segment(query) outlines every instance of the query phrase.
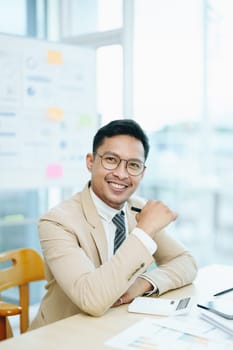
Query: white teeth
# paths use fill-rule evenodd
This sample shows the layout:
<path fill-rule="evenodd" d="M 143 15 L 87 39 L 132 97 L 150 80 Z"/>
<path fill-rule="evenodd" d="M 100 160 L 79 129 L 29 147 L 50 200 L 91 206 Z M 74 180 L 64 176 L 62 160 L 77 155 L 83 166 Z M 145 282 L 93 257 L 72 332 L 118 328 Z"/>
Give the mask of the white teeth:
<path fill-rule="evenodd" d="M 114 187 L 118 189 L 123 189 L 125 186 L 113 183 L 111 183 L 112 187 Z"/>

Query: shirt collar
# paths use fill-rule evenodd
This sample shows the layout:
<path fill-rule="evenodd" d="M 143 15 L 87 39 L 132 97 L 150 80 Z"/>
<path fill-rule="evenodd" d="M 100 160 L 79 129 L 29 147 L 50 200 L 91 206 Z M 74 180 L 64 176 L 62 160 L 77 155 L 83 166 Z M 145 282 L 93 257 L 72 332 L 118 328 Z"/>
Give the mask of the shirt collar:
<path fill-rule="evenodd" d="M 91 187 L 90 188 L 90 193 L 93 201 L 96 207 L 99 214 L 102 218 L 108 222 L 110 222 L 115 215 L 121 211 L 124 211 L 125 213 L 125 204 L 124 206 L 120 211 L 110 207 L 96 195 L 93 191 Z"/>

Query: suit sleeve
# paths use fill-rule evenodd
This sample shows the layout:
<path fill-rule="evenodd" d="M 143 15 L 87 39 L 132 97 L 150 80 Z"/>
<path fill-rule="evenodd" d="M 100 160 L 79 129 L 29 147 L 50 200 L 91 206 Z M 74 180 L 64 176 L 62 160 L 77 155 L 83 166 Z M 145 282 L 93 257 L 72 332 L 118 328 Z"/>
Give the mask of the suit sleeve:
<path fill-rule="evenodd" d="M 182 287 L 183 286 L 192 283 L 197 273 L 197 267 L 194 258 L 189 251 L 184 248 L 182 244 L 172 238 L 166 233 L 163 230 L 155 235 L 154 239 L 156 242 L 158 247 L 154 255 L 155 261 L 157 267 L 150 271 L 143 274 L 157 286 L 158 290 L 158 295 L 165 293 L 166 291 Z"/>
<path fill-rule="evenodd" d="M 89 245 L 79 244 L 78 237 L 71 229 L 66 227 L 62 224 L 55 221 L 50 217 L 42 219 L 39 224 L 40 239 L 43 252 L 48 269 L 48 285 L 50 289 L 58 290 L 66 295 L 78 308 L 84 312 L 94 316 L 102 316 L 113 304 L 147 268 L 153 262 L 153 258 L 144 246 L 136 236 L 131 235 L 126 239 L 113 257 L 108 261 L 95 264 L 88 251 Z"/>

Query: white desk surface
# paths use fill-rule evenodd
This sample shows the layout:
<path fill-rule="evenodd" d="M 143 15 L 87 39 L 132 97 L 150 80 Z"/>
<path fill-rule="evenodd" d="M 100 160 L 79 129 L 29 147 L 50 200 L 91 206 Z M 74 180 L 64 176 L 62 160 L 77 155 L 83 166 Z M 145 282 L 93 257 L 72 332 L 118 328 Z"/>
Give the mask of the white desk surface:
<path fill-rule="evenodd" d="M 127 304 L 116 308 L 111 308 L 104 316 L 96 318 L 95 317 L 79 314 L 40 328 L 16 337 L 0 342 L 0 350 L 58 350 L 62 349 L 75 350 L 86 350 L 113 349 L 105 345 L 104 342 L 146 316 L 127 312 Z M 215 265 L 209 265 L 199 270 L 197 278 L 193 284 L 165 294 L 162 297 L 166 298 L 188 296 L 193 296 L 197 299 L 201 296 L 211 294 L 233 285 L 233 266 Z"/>

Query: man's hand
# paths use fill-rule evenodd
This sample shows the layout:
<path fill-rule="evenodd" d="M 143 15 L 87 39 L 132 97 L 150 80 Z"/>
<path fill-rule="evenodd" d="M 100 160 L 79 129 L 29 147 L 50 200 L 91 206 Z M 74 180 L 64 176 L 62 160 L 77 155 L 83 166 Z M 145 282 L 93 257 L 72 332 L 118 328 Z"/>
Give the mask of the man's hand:
<path fill-rule="evenodd" d="M 161 201 L 157 201 L 149 200 L 143 208 L 142 208 L 141 212 L 136 214 L 137 226 L 137 227 L 141 229 L 145 232 L 150 236 L 151 236 L 152 238 L 155 233 L 160 231 L 177 218 L 177 214 L 169 208 L 162 202 Z"/>
<path fill-rule="evenodd" d="M 143 278 L 138 277 L 135 281 L 129 288 L 113 305 L 113 307 L 120 306 L 120 305 L 129 303 L 137 297 L 137 296 L 141 296 L 146 292 L 147 292 L 154 289 L 150 282 Z"/>

